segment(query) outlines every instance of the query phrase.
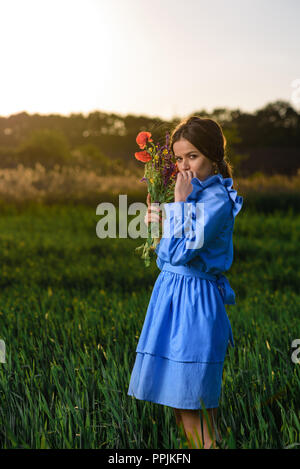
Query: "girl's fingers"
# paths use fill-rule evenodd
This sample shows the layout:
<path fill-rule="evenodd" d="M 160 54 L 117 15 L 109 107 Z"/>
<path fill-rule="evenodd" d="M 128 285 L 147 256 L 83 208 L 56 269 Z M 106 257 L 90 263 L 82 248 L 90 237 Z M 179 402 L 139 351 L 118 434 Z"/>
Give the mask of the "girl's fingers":
<path fill-rule="evenodd" d="M 161 212 L 161 208 L 159 208 L 159 206 L 151 204 L 151 196 L 149 192 L 148 192 L 146 201 L 148 206 L 147 212 L 144 218 L 144 221 L 147 226 L 148 223 L 155 222 L 159 222 L 161 219 L 162 221 Z"/>
<path fill-rule="evenodd" d="M 162 210 L 157 206 L 153 205 L 150 206 L 152 212 L 153 211 L 157 211 L 157 212 Z"/>
<path fill-rule="evenodd" d="M 159 221 L 159 215 L 155 214 L 152 213 L 148 218 L 150 221 L 150 222 L 155 221 Z"/>
<path fill-rule="evenodd" d="M 149 215 L 147 214 L 149 213 L 147 213 L 144 218 L 144 219 L 146 226 L 148 223 L 155 222 L 159 222 L 160 219 L 159 215 L 153 213 Z"/>
<path fill-rule="evenodd" d="M 147 211 L 148 214 L 150 215 L 152 213 L 156 214 L 161 212 L 161 209 L 158 207 L 154 205 L 149 205 Z"/>

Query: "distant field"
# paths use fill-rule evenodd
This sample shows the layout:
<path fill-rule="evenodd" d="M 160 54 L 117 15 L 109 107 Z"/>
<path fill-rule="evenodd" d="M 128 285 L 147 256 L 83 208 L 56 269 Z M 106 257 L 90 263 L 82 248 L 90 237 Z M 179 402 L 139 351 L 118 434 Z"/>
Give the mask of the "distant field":
<path fill-rule="evenodd" d="M 49 205 L 1 205 L 0 268 L 0 338 L 6 342 L 6 363 L 0 363 L 0 448 L 180 448 L 173 411 L 154 403 L 133 400 L 127 393 L 136 347 L 154 282 L 159 272 L 154 261 L 148 270 L 134 252 L 134 248 L 142 243 L 140 239 L 98 239 L 95 230 L 100 217 L 95 214 L 96 204 L 56 204 Z M 281 196 L 268 202 L 258 199 L 237 216 L 234 233 L 234 261 L 228 277 L 236 293 L 237 303 L 226 308 L 231 322 L 235 341 L 235 349 L 229 348 L 224 367 L 223 386 L 219 412 L 224 448 L 273 448 L 300 447 L 300 366 L 291 360 L 293 339 L 300 339 L 299 255 L 300 215 L 296 210 L 299 199 L 293 192 L 293 203 L 279 211 Z"/>
<path fill-rule="evenodd" d="M 23 204 L 32 201 L 51 203 L 63 203 L 70 202 L 94 204 L 100 201 L 118 201 L 118 194 L 127 194 L 130 201 L 138 200 L 145 201 L 147 188 L 145 181 L 141 182 L 144 169 L 133 172 L 126 168 L 122 176 L 112 174 L 104 176 L 99 174 L 99 170 L 91 170 L 78 167 L 61 167 L 57 165 L 52 170 L 47 170 L 38 162 L 34 168 L 25 168 L 21 164 L 16 168 L 6 169 L 0 169 L 0 208 L 7 203 Z M 299 203 L 300 197 L 300 168 L 298 174 L 292 177 L 281 175 L 275 175 L 267 177 L 260 173 L 255 174 L 248 178 L 242 178 L 234 177 L 234 188 L 238 190 L 239 194 L 248 198 L 248 205 L 254 208 L 259 204 L 267 209 L 277 207 L 282 209 L 291 206 L 300 211 Z"/>

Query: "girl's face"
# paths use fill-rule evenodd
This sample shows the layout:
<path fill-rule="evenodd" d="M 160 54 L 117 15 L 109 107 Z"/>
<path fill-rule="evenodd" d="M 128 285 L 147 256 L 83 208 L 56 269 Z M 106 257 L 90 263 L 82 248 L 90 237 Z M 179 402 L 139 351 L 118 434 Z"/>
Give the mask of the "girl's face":
<path fill-rule="evenodd" d="M 198 179 L 203 180 L 212 175 L 213 171 L 212 161 L 204 155 L 194 146 L 187 140 L 182 137 L 179 141 L 175 142 L 173 146 L 173 150 L 179 171 L 181 172 L 190 170 L 195 172 Z"/>

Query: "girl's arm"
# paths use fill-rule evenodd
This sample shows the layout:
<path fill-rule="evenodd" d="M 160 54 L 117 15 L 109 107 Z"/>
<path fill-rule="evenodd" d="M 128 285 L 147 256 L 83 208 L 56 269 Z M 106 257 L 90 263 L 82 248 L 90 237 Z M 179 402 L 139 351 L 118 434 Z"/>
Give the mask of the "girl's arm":
<path fill-rule="evenodd" d="M 197 203 L 187 203 L 187 210 L 185 211 L 185 203 L 181 201 L 165 204 L 166 217 L 164 221 L 164 226 L 163 235 L 155 251 L 162 260 L 173 265 L 184 265 L 190 261 L 204 250 L 219 235 L 225 224 L 230 216 L 231 210 L 231 204 L 228 198 L 217 194 L 203 200 L 203 206 L 197 207 Z"/>

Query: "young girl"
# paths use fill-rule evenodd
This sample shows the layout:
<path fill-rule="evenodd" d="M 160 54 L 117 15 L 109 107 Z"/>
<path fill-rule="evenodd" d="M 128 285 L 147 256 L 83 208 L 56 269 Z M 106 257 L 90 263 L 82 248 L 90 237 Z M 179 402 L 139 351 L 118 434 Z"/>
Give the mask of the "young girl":
<path fill-rule="evenodd" d="M 219 124 L 211 119 L 194 116 L 180 123 L 171 134 L 171 149 L 175 156 L 179 171 L 175 186 L 173 203 L 163 204 L 166 214 L 163 230 L 163 236 L 155 250 L 157 254 L 157 265 L 161 271 L 154 285 L 136 351 L 136 357 L 127 394 L 137 398 L 172 407 L 178 426 L 183 426 L 190 449 L 193 441 L 197 447 L 197 434 L 205 448 L 216 447 L 216 416 L 220 398 L 224 360 L 229 342 L 234 347 L 231 325 L 225 309 L 225 304 L 235 304 L 235 295 L 226 277 L 221 273 L 230 270 L 233 259 L 233 248 L 232 237 L 235 217 L 243 206 L 243 198 L 233 189 L 232 169 L 225 155 L 226 139 Z M 148 196 L 148 213 L 145 218 L 146 224 L 158 220 L 158 215 Z M 207 410 L 213 432 L 212 439 L 202 409 L 202 402 Z M 164 234 L 168 225 L 168 235 Z M 194 237 L 189 236 L 189 229 Z"/>

